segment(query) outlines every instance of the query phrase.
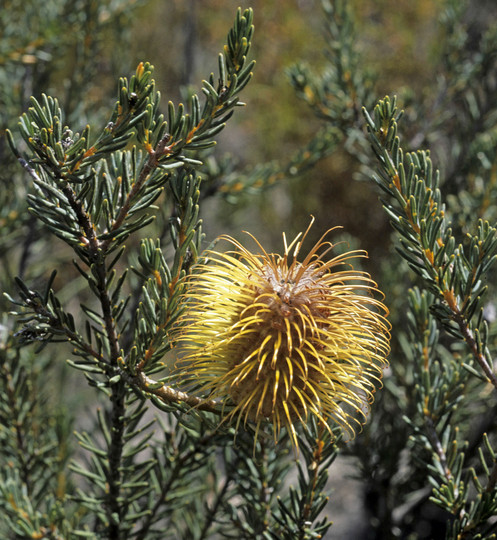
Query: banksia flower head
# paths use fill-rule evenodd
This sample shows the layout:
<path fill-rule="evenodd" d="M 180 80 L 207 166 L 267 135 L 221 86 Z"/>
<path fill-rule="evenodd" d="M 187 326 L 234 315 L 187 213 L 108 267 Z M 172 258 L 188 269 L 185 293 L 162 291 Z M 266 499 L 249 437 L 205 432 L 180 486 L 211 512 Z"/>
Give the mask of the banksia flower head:
<path fill-rule="evenodd" d="M 365 421 L 367 404 L 372 402 L 375 389 L 379 385 L 389 348 L 389 324 L 385 318 L 388 312 L 381 300 L 375 298 L 376 286 L 368 274 L 354 270 L 348 261 L 366 253 L 353 251 L 325 260 L 333 246 L 324 235 L 300 263 L 298 258 L 306 234 L 300 234 L 288 245 L 284 234 L 284 255 L 267 253 L 253 236 L 261 253 L 254 254 L 229 236 L 222 237 L 237 249 L 224 253 L 210 251 L 191 276 L 185 296 L 186 308 L 180 322 L 183 332 L 177 339 L 185 354 L 178 361 L 178 368 L 185 379 L 193 383 L 199 394 L 232 406 L 227 413 L 227 419 L 237 418 L 237 423 L 251 421 L 255 423 L 257 434 L 263 423 L 272 422 L 276 441 L 282 427 L 287 427 L 294 445 L 298 447 L 295 423 L 305 423 L 313 416 L 328 426 L 330 419 L 342 426 L 350 437 Z"/>

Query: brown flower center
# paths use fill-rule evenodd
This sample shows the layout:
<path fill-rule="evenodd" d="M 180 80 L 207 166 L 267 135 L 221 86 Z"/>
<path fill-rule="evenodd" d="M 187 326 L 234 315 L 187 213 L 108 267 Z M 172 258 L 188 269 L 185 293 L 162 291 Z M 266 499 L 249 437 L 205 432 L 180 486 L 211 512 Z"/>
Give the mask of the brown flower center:
<path fill-rule="evenodd" d="M 306 409 L 303 396 L 314 402 L 314 395 L 305 391 L 309 382 L 314 386 L 322 376 L 314 367 L 319 361 L 316 357 L 316 350 L 322 347 L 313 337 L 317 337 L 325 315 L 320 299 L 325 293 L 325 288 L 312 265 L 304 269 L 297 264 L 290 268 L 266 265 L 249 286 L 250 292 L 253 296 L 253 302 L 242 311 L 236 324 L 244 327 L 247 332 L 239 343 L 236 356 L 232 362 L 232 370 L 238 373 L 230 389 L 231 397 L 236 404 L 251 403 L 250 407 L 246 408 L 249 418 L 256 420 L 262 416 L 268 418 L 276 413 L 293 420 Z M 308 345 L 309 338 L 316 342 L 314 352 Z"/>

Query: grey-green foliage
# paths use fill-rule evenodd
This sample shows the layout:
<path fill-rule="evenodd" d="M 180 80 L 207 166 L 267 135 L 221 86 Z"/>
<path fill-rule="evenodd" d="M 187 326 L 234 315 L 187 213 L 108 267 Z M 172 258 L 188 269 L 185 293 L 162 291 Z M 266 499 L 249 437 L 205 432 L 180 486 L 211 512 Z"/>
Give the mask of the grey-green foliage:
<path fill-rule="evenodd" d="M 6 339 L 2 341 L 1 415 L 1 536 L 7 538 L 75 538 L 198 539 L 218 536 L 244 538 L 315 538 L 331 524 L 320 514 L 326 501 L 323 492 L 329 466 L 338 448 L 322 425 L 312 426 L 302 442 L 302 460 L 298 474 L 299 487 L 286 491 L 283 480 L 293 464 L 283 441 L 277 451 L 272 440 L 255 442 L 249 425 L 234 436 L 234 430 L 220 423 L 217 406 L 185 395 L 169 384 L 170 330 L 181 309 L 178 301 L 190 268 L 200 255 L 202 236 L 200 219 L 202 151 L 209 148 L 241 102 L 238 95 L 251 78 L 254 62 L 247 59 L 253 33 L 252 10 L 238 11 L 223 53 L 218 56 L 218 74 L 208 76 L 202 84 L 203 99 L 191 94 L 187 105 L 169 103 L 163 114 L 149 63 L 140 63 L 131 79 L 120 78 L 117 100 L 106 121 L 81 128 L 65 112 L 57 99 L 44 94 L 31 98 L 29 109 L 20 117 L 19 136 L 7 130 L 7 139 L 28 184 L 29 212 L 66 246 L 85 292 L 75 305 L 57 291 L 66 276 L 51 272 L 40 292 L 25 279 L 16 278 L 17 290 L 5 295 L 17 309 L 17 328 L 14 333 L 12 318 L 6 318 Z M 67 362 L 95 392 L 71 437 L 69 417 L 55 414 L 58 399 L 47 392 L 57 387 L 46 382 L 59 371 L 39 352 L 66 343 L 73 349 Z M 165 229 L 153 237 L 134 241 L 137 231 L 149 230 L 160 206 L 170 211 Z"/>
<path fill-rule="evenodd" d="M 62 295 L 55 292 L 61 280 L 52 273 L 39 293 L 27 280 L 18 280 L 18 292 L 10 295 L 19 305 L 21 326 L 14 339 L 11 317 L 1 321 L 7 331 L 1 343 L 2 365 L 2 509 L 7 518 L 0 531 L 5 538 L 83 536 L 117 538 L 316 538 L 327 533 L 330 524 L 323 516 L 327 471 L 338 449 L 322 426 L 312 424 L 300 439 L 300 462 L 295 473 L 283 440 L 276 449 L 263 437 L 254 448 L 250 426 L 237 434 L 219 422 L 219 412 L 199 402 L 187 402 L 170 386 L 162 361 L 171 348 L 167 331 L 177 316 L 182 280 L 201 251 L 199 204 L 213 194 L 238 202 L 240 194 L 254 192 L 286 178 L 298 176 L 324 157 L 343 148 L 369 178 L 374 168 L 386 213 L 394 228 L 392 242 L 397 251 L 386 260 L 383 280 L 393 322 L 391 367 L 363 434 L 344 448 L 357 459 L 374 538 L 494 538 L 496 513 L 495 352 L 495 200 L 496 23 L 474 19 L 471 3 L 447 0 L 441 8 L 439 60 L 436 85 L 427 89 L 422 99 L 404 90 L 405 113 L 402 118 L 395 99 L 385 98 L 375 105 L 380 77 L 366 69 L 357 45 L 361 38 L 347 1 L 323 1 L 327 32 L 329 67 L 320 74 L 301 64 L 287 71 L 296 91 L 324 123 L 321 132 L 286 163 L 259 164 L 241 174 L 231 160 L 216 161 L 205 152 L 239 103 L 238 92 L 248 83 L 253 65 L 246 60 L 252 34 L 251 12 L 238 13 L 216 76 L 209 76 L 203 86 L 204 101 L 193 95 L 185 107 L 169 104 L 164 117 L 148 64 L 140 65 L 134 77 L 120 80 L 117 104 L 105 122 L 78 130 L 53 97 L 39 97 L 21 119 L 22 144 L 10 141 L 29 182 L 31 212 L 70 248 L 78 271 L 88 290 L 77 314 Z M 95 423 L 77 430 L 80 452 L 73 452 L 67 417 L 59 415 L 43 391 L 49 370 L 32 351 L 65 340 L 75 349 L 67 363 L 82 372 L 98 397 L 98 406 L 90 413 Z M 166 216 L 164 228 L 155 237 L 134 241 L 160 211 Z M 1 221 L 9 250 L 20 236 L 11 218 Z M 18 197 L 6 197 L 2 216 L 26 198 L 15 173 Z M 161 411 L 151 415 L 150 402 Z"/>
<path fill-rule="evenodd" d="M 42 91 L 57 92 L 68 120 L 88 118 L 100 115 L 102 97 L 94 92 L 91 104 L 87 97 L 97 74 L 102 82 L 101 68 L 95 58 L 117 66 L 120 52 L 124 48 L 117 46 L 105 51 L 104 36 L 113 33 L 118 40 L 123 40 L 134 12 L 143 2 L 120 0 L 116 2 L 91 0 L 74 2 L 67 0 L 47 0 L 40 10 L 40 4 L 32 0 L 21 2 L 5 0 L 0 11 L 0 104 L 0 159 L 2 163 L 0 174 L 1 195 L 0 202 L 0 219 L 2 223 L 1 253 L 3 266 L 14 273 L 13 262 L 2 258 L 16 242 L 22 242 L 24 247 L 24 258 L 19 262 L 21 273 L 27 270 L 25 262 L 31 253 L 31 244 L 39 239 L 41 231 L 33 226 L 33 220 L 26 211 L 26 191 L 20 170 L 7 144 L 4 135 L 6 128 L 14 128 L 21 114 L 28 106 L 31 95 L 39 96 Z"/>
<path fill-rule="evenodd" d="M 436 82 L 418 97 L 408 91 L 401 92 L 407 106 L 403 118 L 394 98 L 385 98 L 375 105 L 371 100 L 382 74 L 369 73 L 361 65 L 356 27 L 351 9 L 345 1 L 323 2 L 329 36 L 330 67 L 319 75 L 301 64 L 291 70 L 291 81 L 297 92 L 325 122 L 323 129 L 337 129 L 345 150 L 380 187 L 383 206 L 394 230 L 392 241 L 397 253 L 388 254 L 382 282 L 392 309 L 393 349 L 390 359 L 392 373 L 387 376 L 364 436 L 346 450 L 359 458 L 375 538 L 409 537 L 494 538 L 496 508 L 495 421 L 497 380 L 495 372 L 495 259 L 497 250 L 495 188 L 496 155 L 495 150 L 497 23 L 489 15 L 484 21 L 473 3 L 446 1 L 441 8 Z M 440 172 L 433 163 L 430 152 L 418 148 L 429 145 L 442 168 Z M 364 107 L 365 129 L 357 129 L 360 107 Z M 492 13 L 492 7 L 481 3 L 481 9 Z M 405 150 L 414 144 L 414 152 Z"/>
<path fill-rule="evenodd" d="M 70 453 L 68 445 L 71 419 L 69 415 L 55 414 L 47 402 L 47 395 L 39 395 L 38 390 L 42 383 L 41 371 L 46 367 L 47 362 L 36 362 L 32 355 L 23 354 L 18 350 L 7 347 L 7 343 L 2 343 L 0 350 L 1 371 L 0 432 L 0 441 L 2 449 L 2 480 L 0 486 L 0 507 L 3 516 L 0 531 L 3 537 L 24 538 L 34 530 L 47 531 L 52 523 L 62 536 L 53 535 L 53 538 L 66 536 L 69 530 L 66 519 L 71 514 L 71 508 L 61 508 L 61 496 L 66 489 L 66 477 L 64 473 Z"/>
<path fill-rule="evenodd" d="M 497 382 L 492 359 L 493 339 L 489 337 L 489 326 L 483 314 L 486 297 L 485 278 L 496 258 L 497 244 L 496 229 L 483 220 L 476 221 L 473 232 L 457 242 L 450 226 L 450 212 L 443 205 L 438 184 L 438 172 L 434 171 L 428 154 L 423 151 L 403 154 L 397 134 L 398 113 L 394 102 L 387 98 L 376 105 L 374 119 L 366 113 L 371 142 L 380 164 L 377 181 L 386 193 L 384 206 L 399 237 L 398 252 L 420 278 L 418 287 L 410 290 L 408 315 L 411 329 L 404 344 L 408 357 L 414 364 L 414 382 L 416 413 L 406 420 L 413 426 L 414 451 L 424 466 L 428 481 L 433 485 L 432 501 L 452 514 L 455 520 L 447 528 L 447 538 L 457 538 L 462 534 L 477 538 L 489 538 L 495 527 L 492 518 L 497 504 L 496 466 L 488 467 L 485 458 L 475 461 L 475 452 L 482 452 L 487 447 L 493 460 L 492 436 L 474 432 L 472 423 L 482 412 L 485 403 L 497 389 Z M 446 345 L 439 344 L 439 326 L 446 333 Z M 467 440 L 474 437 L 473 448 L 469 449 Z"/>

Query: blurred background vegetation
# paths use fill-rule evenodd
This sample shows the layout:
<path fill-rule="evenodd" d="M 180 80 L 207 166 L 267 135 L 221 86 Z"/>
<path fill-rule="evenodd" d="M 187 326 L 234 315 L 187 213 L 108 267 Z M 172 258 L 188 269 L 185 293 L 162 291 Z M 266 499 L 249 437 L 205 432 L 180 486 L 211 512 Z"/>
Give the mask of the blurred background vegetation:
<path fill-rule="evenodd" d="M 215 58 L 238 5 L 254 8 L 256 32 L 251 55 L 257 62 L 252 83 L 244 90 L 243 99 L 247 106 L 237 113 L 217 145 L 209 174 L 214 177 L 229 153 L 230 175 L 244 175 L 262 163 L 273 163 L 274 169 L 284 168 L 290 157 L 304 147 L 326 123 L 291 85 L 289 72 L 296 63 L 305 64 L 312 73 L 322 73 L 334 60 L 325 54 L 329 41 L 320 0 L 160 0 L 98 1 L 94 0 L 23 2 L 5 0 L 0 13 L 0 136 L 8 128 L 14 131 L 19 116 L 29 107 L 29 96 L 56 95 L 67 115 L 66 123 L 82 128 L 86 123 L 103 122 L 115 99 L 117 77 L 131 74 L 140 60 L 154 64 L 156 82 L 165 103 L 183 101 L 215 67 Z M 473 114 L 467 94 L 473 79 L 471 54 L 479 52 L 481 34 L 497 16 L 497 4 L 491 0 L 478 0 L 466 3 L 458 0 L 350 0 L 348 4 L 356 24 L 354 45 L 364 73 L 371 73 L 371 87 L 364 94 L 369 102 L 355 102 L 356 114 L 331 153 L 293 179 L 281 174 L 270 188 L 251 191 L 231 199 L 229 195 L 205 199 L 202 210 L 208 242 L 222 232 L 240 237 L 240 230 L 250 230 L 268 249 L 281 250 L 281 231 L 290 237 L 306 228 L 311 214 L 317 217 L 312 233 L 316 238 L 332 226 L 343 226 L 343 236 L 352 246 L 367 250 L 371 258 L 363 263 L 386 293 L 386 303 L 392 308 L 394 329 L 400 323 L 407 281 L 391 277 L 400 264 L 391 246 L 391 228 L 372 182 L 367 182 L 373 157 L 366 158 L 368 143 L 357 134 L 364 129 L 360 106 L 371 109 L 380 96 L 397 94 L 406 113 L 403 123 L 405 145 L 411 150 L 429 147 L 444 180 L 443 187 L 457 217 L 471 212 L 459 194 L 473 188 L 490 193 L 477 183 L 471 187 L 467 176 L 473 139 L 489 127 L 487 113 L 497 110 L 495 92 L 475 94 L 481 97 Z M 33 283 L 44 283 L 53 267 L 75 279 L 66 280 L 61 295 L 69 300 L 84 293 L 63 243 L 43 233 L 26 210 L 27 179 L 1 136 L 0 141 L 0 227 L 0 289 L 12 292 L 15 274 Z M 354 522 L 358 514 L 378 529 L 367 538 L 407 537 L 389 522 L 397 491 L 402 494 L 402 477 L 388 483 L 400 461 L 409 436 L 407 425 L 401 422 L 401 413 L 387 396 L 374 407 L 384 408 L 379 421 L 389 418 L 402 440 L 390 470 L 380 470 L 377 477 L 365 470 L 361 482 L 343 484 L 358 497 L 350 501 L 333 482 L 330 509 L 332 520 L 341 499 L 349 502 L 346 523 Z M 50 381 L 54 385 L 49 399 L 75 412 L 84 406 L 85 392 L 72 395 L 66 388 L 79 385 L 79 375 L 66 371 L 60 363 Z M 447 517 L 429 508 L 416 523 L 411 507 L 403 509 L 415 538 L 436 538 L 437 524 Z M 378 464 L 364 449 L 367 440 L 381 450 L 381 441 L 372 442 L 366 432 L 350 450 L 365 468 L 389 461 L 377 453 Z M 69 352 L 63 345 L 57 352 L 63 360 Z M 463 216 L 456 226 L 464 233 L 466 222 Z M 392 531 L 382 536 L 380 530 L 386 522 Z M 3 313 L 11 308 L 3 298 L 0 303 Z M 454 84 L 443 79 L 459 75 Z M 400 347 L 394 342 L 394 359 Z M 4 316 L 3 329 L 11 325 Z M 402 372 L 404 383 L 410 378 Z"/>

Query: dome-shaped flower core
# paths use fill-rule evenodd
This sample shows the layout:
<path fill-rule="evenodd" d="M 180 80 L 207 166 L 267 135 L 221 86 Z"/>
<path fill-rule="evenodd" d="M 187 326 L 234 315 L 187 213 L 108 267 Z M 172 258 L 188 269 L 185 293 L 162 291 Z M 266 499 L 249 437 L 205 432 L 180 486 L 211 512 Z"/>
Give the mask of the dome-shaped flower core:
<path fill-rule="evenodd" d="M 341 425 L 350 437 L 365 422 L 367 405 L 373 401 L 373 393 L 379 385 L 389 348 L 389 324 L 385 318 L 388 311 L 379 298 L 376 285 L 366 273 L 353 270 L 350 259 L 365 256 L 365 252 L 350 252 L 325 260 L 333 245 L 325 239 L 329 230 L 300 263 L 297 259 L 307 231 L 288 245 L 284 236 L 284 255 L 269 254 L 255 241 L 261 253 L 252 253 L 231 237 L 223 237 L 237 249 L 224 253 L 209 251 L 190 277 L 185 295 L 185 311 L 178 323 L 182 330 L 177 341 L 184 353 L 177 365 L 182 377 L 194 384 L 198 393 L 234 406 L 228 414 L 229 418 L 237 417 L 239 422 L 254 421 L 258 432 L 262 423 L 270 421 L 274 426 L 276 439 L 283 425 L 289 430 L 293 444 L 297 446 L 296 422 L 306 424 L 312 415 L 327 425 L 331 419 Z"/>

